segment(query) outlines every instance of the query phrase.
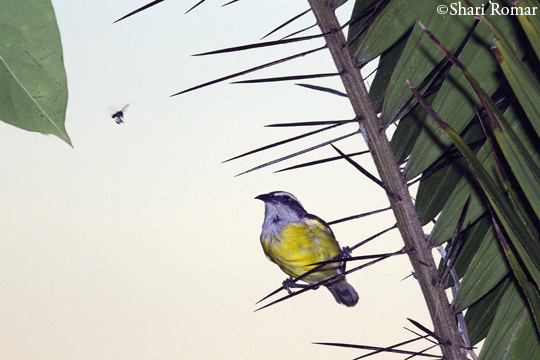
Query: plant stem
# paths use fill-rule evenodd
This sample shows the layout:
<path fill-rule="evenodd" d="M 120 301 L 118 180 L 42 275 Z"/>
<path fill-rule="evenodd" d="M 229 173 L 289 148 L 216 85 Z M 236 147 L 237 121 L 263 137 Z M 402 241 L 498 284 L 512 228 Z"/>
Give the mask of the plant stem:
<path fill-rule="evenodd" d="M 379 131 L 380 124 L 364 84 L 360 71 L 345 45 L 346 41 L 334 12 L 330 7 L 327 0 L 308 0 L 318 25 L 323 33 L 330 33 L 325 39 L 338 71 L 342 73 L 341 78 L 355 113 L 360 120 L 359 125 L 382 181 L 394 195 L 388 197 L 407 251 L 411 251 L 409 257 L 425 299 L 434 327 L 434 332 L 447 342 L 440 344 L 442 353 L 445 359 L 466 359 L 465 353 L 461 346 L 462 342 L 450 305 L 442 284 L 436 281 L 438 273 L 429 243 L 426 240 L 406 183 L 395 160 L 385 133 Z"/>

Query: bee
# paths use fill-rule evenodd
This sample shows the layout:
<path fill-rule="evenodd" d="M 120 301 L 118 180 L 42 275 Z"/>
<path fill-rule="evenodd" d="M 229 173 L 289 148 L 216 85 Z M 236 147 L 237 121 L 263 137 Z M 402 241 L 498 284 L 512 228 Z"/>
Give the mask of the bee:
<path fill-rule="evenodd" d="M 118 124 L 120 124 L 124 122 L 124 113 L 127 109 L 129 106 L 129 104 L 126 104 L 121 110 L 116 112 L 111 116 L 115 121 Z"/>

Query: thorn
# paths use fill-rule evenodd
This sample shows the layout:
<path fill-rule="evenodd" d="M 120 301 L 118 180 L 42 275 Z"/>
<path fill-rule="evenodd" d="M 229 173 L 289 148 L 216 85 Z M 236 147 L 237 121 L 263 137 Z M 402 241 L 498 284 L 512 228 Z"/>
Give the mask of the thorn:
<path fill-rule="evenodd" d="M 402 279 L 401 281 L 403 281 L 412 276 L 414 279 L 417 279 L 416 273 L 412 271 L 411 270 L 411 274 Z"/>

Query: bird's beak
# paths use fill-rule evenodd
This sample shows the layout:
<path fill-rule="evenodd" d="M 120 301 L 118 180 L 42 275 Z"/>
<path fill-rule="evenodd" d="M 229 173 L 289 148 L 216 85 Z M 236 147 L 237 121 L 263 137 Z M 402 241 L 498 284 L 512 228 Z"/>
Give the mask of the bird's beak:
<path fill-rule="evenodd" d="M 263 201 L 266 202 L 270 201 L 273 198 L 270 195 L 266 194 L 261 194 L 263 195 L 256 196 L 255 199 L 258 199 Z"/>

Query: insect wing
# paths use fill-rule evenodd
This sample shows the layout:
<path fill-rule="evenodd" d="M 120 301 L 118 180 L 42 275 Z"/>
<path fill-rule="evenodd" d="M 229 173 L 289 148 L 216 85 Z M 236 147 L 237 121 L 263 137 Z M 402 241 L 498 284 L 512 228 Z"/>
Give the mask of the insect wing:
<path fill-rule="evenodd" d="M 124 118 L 124 113 L 127 109 L 129 107 L 129 103 L 128 103 L 119 111 L 112 110 L 115 111 L 111 117 L 114 119 L 117 124 L 120 124 L 124 122 L 123 116 Z"/>

